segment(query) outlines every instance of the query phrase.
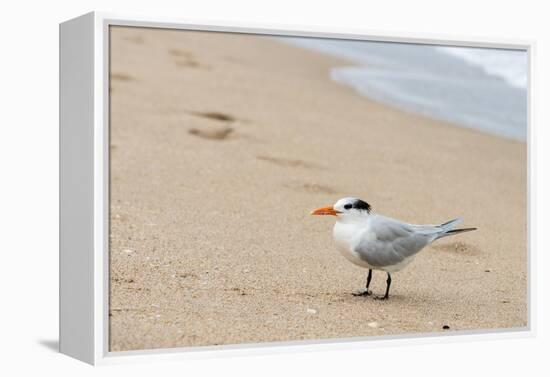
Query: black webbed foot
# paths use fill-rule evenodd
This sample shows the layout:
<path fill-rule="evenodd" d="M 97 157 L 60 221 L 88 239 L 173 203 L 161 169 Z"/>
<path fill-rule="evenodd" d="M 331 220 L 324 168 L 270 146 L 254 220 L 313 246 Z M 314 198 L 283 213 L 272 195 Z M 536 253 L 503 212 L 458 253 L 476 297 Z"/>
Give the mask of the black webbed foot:
<path fill-rule="evenodd" d="M 353 292 L 352 295 L 356 297 L 363 296 L 370 296 L 372 295 L 372 291 L 368 290 L 364 290 L 366 291 Z"/>

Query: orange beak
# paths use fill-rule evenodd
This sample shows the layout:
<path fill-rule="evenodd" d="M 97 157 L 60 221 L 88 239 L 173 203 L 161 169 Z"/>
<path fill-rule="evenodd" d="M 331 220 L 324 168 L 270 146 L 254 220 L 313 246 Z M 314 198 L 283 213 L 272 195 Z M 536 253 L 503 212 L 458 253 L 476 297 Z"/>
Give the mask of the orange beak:
<path fill-rule="evenodd" d="M 341 212 L 334 210 L 333 206 L 328 206 L 326 207 L 319 208 L 309 213 L 312 215 L 328 215 L 337 216 L 338 212 L 339 213 Z"/>

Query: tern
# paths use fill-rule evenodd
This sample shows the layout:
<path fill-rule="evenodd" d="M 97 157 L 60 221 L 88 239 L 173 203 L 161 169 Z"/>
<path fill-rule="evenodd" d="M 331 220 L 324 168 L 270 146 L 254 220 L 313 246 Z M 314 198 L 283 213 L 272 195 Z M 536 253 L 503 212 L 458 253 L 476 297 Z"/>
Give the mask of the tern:
<path fill-rule="evenodd" d="M 372 277 L 372 270 L 381 270 L 387 273 L 385 296 L 372 296 L 378 299 L 388 299 L 391 282 L 391 274 L 400 270 L 407 266 L 422 249 L 436 240 L 445 237 L 475 230 L 478 228 L 471 228 L 453 229 L 463 219 L 457 218 L 438 225 L 415 225 L 373 213 L 369 204 L 361 199 L 348 197 L 339 200 L 333 205 L 317 209 L 311 212 L 312 215 L 327 215 L 336 216 L 336 222 L 333 229 L 333 238 L 337 248 L 345 258 L 356 265 L 369 269 L 368 273 L 365 291 L 352 294 L 358 296 L 368 296 L 373 294 L 368 290 Z"/>

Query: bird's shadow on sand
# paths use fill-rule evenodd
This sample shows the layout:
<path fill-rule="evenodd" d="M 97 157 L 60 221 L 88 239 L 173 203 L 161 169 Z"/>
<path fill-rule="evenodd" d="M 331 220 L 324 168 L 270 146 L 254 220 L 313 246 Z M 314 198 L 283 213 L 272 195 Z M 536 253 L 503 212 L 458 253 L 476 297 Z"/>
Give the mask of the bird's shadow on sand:
<path fill-rule="evenodd" d="M 470 255 L 474 256 L 480 254 L 481 250 L 475 246 L 461 241 L 454 242 L 442 243 L 429 246 L 435 250 L 440 251 L 457 254 Z"/>
<path fill-rule="evenodd" d="M 397 302 L 402 303 L 408 300 L 405 296 L 395 295 L 391 296 L 387 299 L 381 299 L 382 295 L 376 294 L 373 297 L 372 295 L 366 296 L 354 296 L 350 294 L 342 301 L 355 302 L 365 302 L 365 301 L 388 305 Z"/>
<path fill-rule="evenodd" d="M 38 343 L 45 348 L 49 349 L 50 351 L 58 353 L 59 351 L 59 340 L 55 340 L 41 339 L 43 340 L 39 340 Z"/>
<path fill-rule="evenodd" d="M 418 307 L 419 302 L 436 304 L 436 300 L 433 296 L 427 295 L 423 295 L 418 292 L 414 294 L 400 293 L 390 294 L 389 298 L 385 300 L 377 299 L 371 295 L 367 296 L 353 296 L 351 293 L 342 295 L 337 299 L 335 301 L 351 303 L 352 304 L 365 304 L 370 303 L 370 305 L 376 305 L 397 306 L 401 308 L 412 307 Z M 374 295 L 379 297 L 383 295 L 383 291 L 382 294 L 376 293 Z"/>

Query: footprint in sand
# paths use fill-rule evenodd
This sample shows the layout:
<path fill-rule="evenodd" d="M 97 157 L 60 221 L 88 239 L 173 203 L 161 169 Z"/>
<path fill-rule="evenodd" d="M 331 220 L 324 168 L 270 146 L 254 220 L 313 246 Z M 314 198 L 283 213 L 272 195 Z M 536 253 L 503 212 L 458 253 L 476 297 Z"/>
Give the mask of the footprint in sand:
<path fill-rule="evenodd" d="M 315 183 L 291 183 L 284 186 L 297 191 L 304 191 L 308 193 L 316 194 L 333 195 L 338 193 L 338 190 L 326 185 L 323 185 Z"/>
<path fill-rule="evenodd" d="M 228 114 L 219 112 L 191 112 L 193 115 L 209 119 L 214 120 L 225 122 L 232 122 L 236 121 L 236 118 Z"/>
<path fill-rule="evenodd" d="M 190 53 L 190 52 L 178 49 L 170 49 L 169 52 L 172 56 L 179 57 L 189 58 L 192 59 L 193 57 L 192 53 Z"/>
<path fill-rule="evenodd" d="M 203 64 L 199 63 L 190 52 L 182 50 L 176 49 L 169 50 L 170 55 L 175 56 L 175 63 L 178 67 L 199 68 L 206 69 L 210 69 L 210 66 Z"/>
<path fill-rule="evenodd" d="M 230 137 L 234 135 L 235 130 L 227 125 L 235 122 L 238 120 L 233 116 L 225 113 L 212 111 L 213 112 L 191 112 L 192 115 L 211 120 L 221 123 L 226 124 L 226 126 L 213 128 L 193 128 L 188 131 L 191 135 L 194 135 L 203 138 L 213 140 L 225 140 Z"/>
<path fill-rule="evenodd" d="M 279 166 L 290 167 L 299 167 L 309 169 L 320 169 L 321 167 L 313 163 L 312 163 L 297 159 L 290 159 L 274 157 L 270 156 L 259 155 L 255 157 L 261 161 L 265 161 Z"/>
<path fill-rule="evenodd" d="M 134 80 L 133 77 L 127 74 L 123 73 L 111 73 L 110 75 L 110 79 L 114 81 L 132 81 Z"/>
<path fill-rule="evenodd" d="M 201 129 L 193 128 L 188 131 L 189 134 L 205 139 L 216 140 L 220 141 L 228 139 L 232 135 L 234 131 L 231 127 L 221 127 L 223 128 L 207 129 Z"/>
<path fill-rule="evenodd" d="M 112 84 L 112 83 L 117 82 L 129 82 L 134 80 L 134 78 L 127 74 L 123 73 L 110 73 L 110 78 L 109 93 L 113 93 L 115 88 Z"/>
<path fill-rule="evenodd" d="M 178 67 L 200 68 L 206 68 L 206 66 L 203 66 L 197 62 L 192 60 L 176 60 L 175 62 Z"/>

